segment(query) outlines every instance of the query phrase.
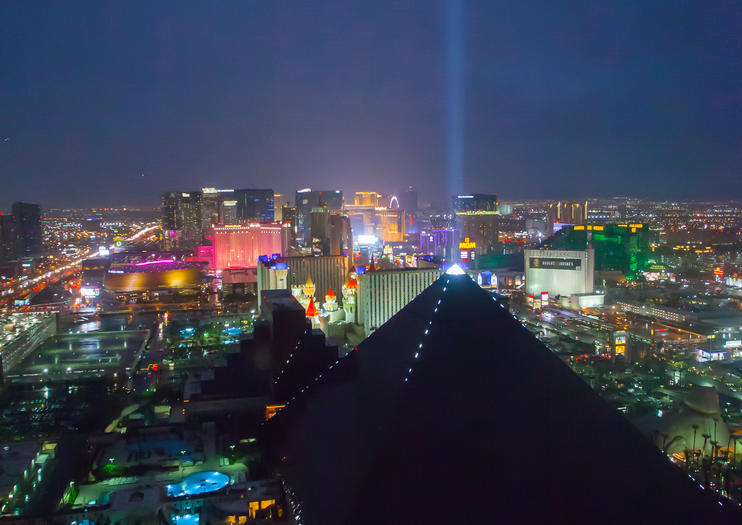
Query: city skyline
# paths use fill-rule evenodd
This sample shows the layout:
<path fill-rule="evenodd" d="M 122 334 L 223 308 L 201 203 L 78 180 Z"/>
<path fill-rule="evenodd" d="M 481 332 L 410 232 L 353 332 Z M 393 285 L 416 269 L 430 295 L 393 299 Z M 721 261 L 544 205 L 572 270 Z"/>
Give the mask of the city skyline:
<path fill-rule="evenodd" d="M 447 199 L 455 166 L 460 164 L 462 189 L 469 192 L 497 192 L 503 199 L 604 197 L 629 193 L 649 199 L 710 199 L 723 187 L 726 198 L 739 198 L 740 84 L 738 14 L 713 9 L 642 2 L 506 6 L 472 1 L 352 4 L 332 1 L 320 7 L 246 3 L 211 6 L 183 3 L 152 6 L 128 4 L 126 8 L 94 2 L 60 5 L 2 4 L 0 14 L 14 30 L 0 35 L 0 62 L 7 73 L 0 108 L 5 117 L 0 133 L 0 170 L 4 177 L 3 209 L 14 200 L 41 201 L 48 207 L 76 207 L 94 201 L 100 205 L 154 205 L 160 193 L 182 187 L 272 187 L 287 195 L 306 185 L 362 191 L 370 186 L 391 192 L 413 184 L 425 200 Z M 451 83 L 451 74 L 461 74 L 460 84 Z"/>
<path fill-rule="evenodd" d="M 485 0 L 161 1 L 0 2 L 0 175 L 0 521 L 65 524 L 157 523 L 170 525 L 456 523 L 616 522 L 739 523 L 742 516 L 742 294 L 742 68 L 742 11 L 722 2 L 670 3 L 658 0 L 515 2 Z"/>

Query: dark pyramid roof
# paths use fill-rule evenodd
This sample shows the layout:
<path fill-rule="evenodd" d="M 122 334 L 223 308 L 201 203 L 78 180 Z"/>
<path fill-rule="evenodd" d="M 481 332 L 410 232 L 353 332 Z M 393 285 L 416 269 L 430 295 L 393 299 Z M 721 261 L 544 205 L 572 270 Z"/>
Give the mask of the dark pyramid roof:
<path fill-rule="evenodd" d="M 444 275 L 302 393 L 267 425 L 274 434 L 288 491 L 301 507 L 301 524 L 442 523 L 726 523 L 739 518 L 735 509 L 719 503 L 676 467 L 617 412 L 605 403 L 574 373 L 467 276 Z M 351 380 L 338 380 L 352 373 Z"/>

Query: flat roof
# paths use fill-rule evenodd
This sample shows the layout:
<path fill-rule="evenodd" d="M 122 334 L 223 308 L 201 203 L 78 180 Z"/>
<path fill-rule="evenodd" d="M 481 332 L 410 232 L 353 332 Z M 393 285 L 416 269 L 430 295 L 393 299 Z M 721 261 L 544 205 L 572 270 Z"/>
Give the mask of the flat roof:
<path fill-rule="evenodd" d="M 274 311 L 303 311 L 303 308 L 291 293 L 291 292 L 285 289 L 278 289 L 274 290 L 264 290 L 261 292 L 262 300 L 262 305 L 267 308 Z"/>

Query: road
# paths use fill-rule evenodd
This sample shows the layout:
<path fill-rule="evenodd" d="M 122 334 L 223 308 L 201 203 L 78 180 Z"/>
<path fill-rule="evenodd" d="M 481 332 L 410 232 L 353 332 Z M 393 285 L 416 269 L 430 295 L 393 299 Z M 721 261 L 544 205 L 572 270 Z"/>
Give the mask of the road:
<path fill-rule="evenodd" d="M 90 248 L 80 256 L 70 262 L 45 273 L 32 278 L 27 278 L 23 280 L 17 279 L 4 284 L 0 288 L 0 298 L 2 301 L 12 303 L 14 299 L 21 296 L 37 286 L 49 284 L 57 281 L 77 271 L 84 260 L 94 256 L 98 253 L 97 249 Z M 160 228 L 160 223 L 156 224 L 151 224 L 140 230 L 125 240 L 128 243 L 134 242 L 142 238 L 146 235 Z"/>
<path fill-rule="evenodd" d="M 132 386 L 134 393 L 139 394 L 144 394 L 155 386 L 161 382 L 167 382 L 168 370 L 162 363 L 165 353 L 164 323 L 161 319 L 157 319 L 150 337 L 145 344 L 143 352 L 138 365 L 132 372 L 133 379 Z"/>

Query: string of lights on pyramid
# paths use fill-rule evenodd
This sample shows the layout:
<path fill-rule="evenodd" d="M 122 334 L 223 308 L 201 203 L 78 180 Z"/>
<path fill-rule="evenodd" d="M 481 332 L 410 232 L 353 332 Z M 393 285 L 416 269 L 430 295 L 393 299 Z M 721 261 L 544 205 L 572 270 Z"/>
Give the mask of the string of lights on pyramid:
<path fill-rule="evenodd" d="M 296 400 L 298 396 L 309 392 L 310 388 L 318 384 L 321 380 L 325 378 L 325 374 L 330 372 L 344 360 L 352 354 L 349 353 L 338 359 L 329 367 L 325 373 L 321 373 L 316 376 L 311 383 L 304 385 L 297 393 L 287 400 L 284 406 L 277 409 L 276 414 L 289 407 Z M 447 291 L 452 276 L 456 277 L 466 275 L 466 273 L 459 265 L 454 263 L 444 272 L 448 276 L 442 291 L 444 295 Z M 279 373 L 273 384 L 278 384 L 294 356 L 294 354 L 299 348 L 299 344 L 297 344 L 293 353 L 290 354 L 285 365 Z M 425 344 L 421 341 L 413 353 L 413 363 L 420 359 Z M 433 322 L 432 316 L 428 323 L 427 327 L 423 333 L 423 338 L 429 335 Z M 402 381 L 408 384 L 410 375 L 415 368 L 411 365 Z M 433 315 L 438 314 L 438 309 L 442 302 L 443 297 L 439 298 L 433 311 Z M 493 297 L 494 302 L 504 309 L 505 305 L 499 302 Z M 354 347 L 353 351 L 357 351 L 359 347 Z M 513 314 L 513 318 L 517 319 L 517 315 Z M 265 421 L 260 424 L 264 425 Z"/>
<path fill-rule="evenodd" d="M 301 343 L 300 339 L 295 346 L 294 351 L 290 353 L 289 357 L 286 361 L 273 383 L 276 386 L 282 378 L 284 373 L 289 367 L 294 357 L 294 355 L 299 349 Z M 320 314 L 315 305 L 313 297 L 310 297 L 308 306 L 307 307 L 307 317 L 311 317 Z M 311 279 L 311 275 L 308 274 L 306 286 L 314 286 L 314 285 Z M 328 295 L 330 297 L 335 297 L 332 288 L 329 288 Z M 308 335 L 308 331 L 304 331 L 304 335 Z"/>
<path fill-rule="evenodd" d="M 442 289 L 442 296 L 437 300 L 436 305 L 433 311 L 433 315 L 437 314 L 438 310 L 447 291 L 451 280 L 451 276 L 460 276 L 467 275 L 466 272 L 457 264 L 455 263 L 447 269 L 445 273 L 447 276 L 444 287 Z M 414 369 L 414 363 L 419 361 L 422 356 L 422 353 L 424 349 L 424 342 L 420 342 L 414 350 L 412 357 L 413 359 L 413 366 L 409 367 L 403 381 L 404 383 L 408 383 L 411 375 Z M 433 324 L 433 318 L 428 320 L 428 324 L 423 333 L 423 339 L 429 335 Z M 497 304 L 497 301 L 494 297 L 493 299 Z M 500 304 L 500 306 L 504 308 L 504 305 Z"/>
<path fill-rule="evenodd" d="M 290 397 L 284 405 L 276 410 L 276 415 L 290 406 L 292 402 L 296 401 L 297 397 L 302 394 L 308 393 L 311 387 L 316 385 L 325 377 L 325 373 L 328 373 L 332 370 L 344 360 L 353 354 L 350 352 L 338 359 L 330 366 L 326 372 L 318 374 L 313 380 L 313 382 L 306 385 L 300 389 L 298 393 Z M 292 360 L 295 352 L 299 350 L 299 343 L 295 347 L 294 352 L 289 355 L 289 357 L 274 381 L 274 385 L 278 383 Z M 459 275 L 467 275 L 456 263 L 446 270 L 446 274 L 458 276 Z M 433 313 L 438 312 L 438 307 L 441 303 L 441 299 L 439 299 Z M 415 353 L 415 359 L 419 358 L 420 354 L 419 351 Z M 423 344 L 419 343 L 418 350 L 423 349 Z M 425 330 L 424 335 L 429 334 L 429 328 Z M 428 326 L 432 325 L 432 319 L 428 321 Z M 408 368 L 408 374 L 412 372 L 412 368 Z M 353 351 L 357 351 L 359 347 L 355 346 Z M 265 425 L 266 421 L 262 421 L 261 426 Z M 443 291 L 445 292 L 448 287 L 444 286 Z M 404 382 L 408 381 L 406 376 Z M 451 280 L 447 279 L 446 284 Z"/>
<path fill-rule="evenodd" d="M 293 395 L 284 405 L 275 412 L 280 413 L 284 409 L 289 407 L 293 401 L 296 401 L 298 395 L 308 393 L 311 387 L 317 384 L 325 377 L 324 373 L 320 373 L 314 378 L 313 382 L 302 387 L 297 394 Z M 467 275 L 461 267 L 457 264 L 453 264 L 445 272 L 448 277 L 442 291 L 445 294 L 450 283 L 450 276 L 458 276 Z M 417 360 L 421 357 L 424 344 L 422 341 L 418 345 L 413 354 L 413 360 Z M 295 354 L 291 353 L 285 367 L 283 367 L 274 383 L 278 383 Z M 348 358 L 352 354 L 348 353 L 343 357 L 336 360 L 334 364 L 330 365 L 327 371 L 333 370 L 335 366 L 339 365 L 344 359 Z M 428 328 L 424 329 L 423 337 L 428 336 L 433 323 L 432 317 L 428 322 Z M 407 375 L 403 378 L 403 382 L 407 383 L 414 368 L 411 366 L 407 371 Z M 442 296 L 437 302 L 432 314 L 437 313 L 442 301 Z M 295 352 L 299 349 L 298 343 L 295 347 Z M 500 307 L 504 308 L 504 305 L 500 303 Z M 496 297 L 492 300 L 497 303 Z M 359 349 L 355 346 L 354 351 Z M 261 425 L 266 424 L 263 421 Z"/>
<path fill-rule="evenodd" d="M 408 369 L 402 383 L 409 383 L 409 379 L 414 370 L 414 363 L 420 362 L 425 346 L 426 337 L 430 335 L 434 319 L 451 282 L 451 277 L 457 277 L 468 274 L 459 266 L 455 263 L 444 272 L 447 276 L 441 295 L 436 304 L 421 337 L 422 342 L 418 343 L 412 355 L 412 365 Z M 312 383 L 306 385 L 286 402 L 285 406 L 278 409 L 277 413 L 288 407 L 298 396 L 309 392 L 311 388 L 320 382 L 330 370 L 352 355 L 351 351 L 343 357 L 335 361 L 324 374 L 322 373 L 315 377 Z M 286 483 L 282 481 L 288 497 L 288 501 L 297 524 L 302 524 L 302 513 L 301 504 L 297 501 L 295 493 Z M 705 485 L 688 473 L 689 478 L 703 490 Z M 505 305 L 495 297 L 493 297 L 493 302 L 505 310 Z M 289 364 L 294 355 L 292 352 L 286 363 Z M 723 506 L 722 500 L 717 499 L 717 504 Z M 281 370 L 275 384 L 285 370 Z M 518 321 L 517 315 L 511 313 L 514 319 Z M 298 343 L 295 348 L 295 353 L 299 347 Z M 355 347 L 352 351 L 357 351 L 359 347 Z M 267 421 L 263 421 L 260 425 L 264 425 Z M 737 503 L 738 506 L 742 507 L 742 503 Z M 667 459 L 674 463 L 672 458 Z"/>

